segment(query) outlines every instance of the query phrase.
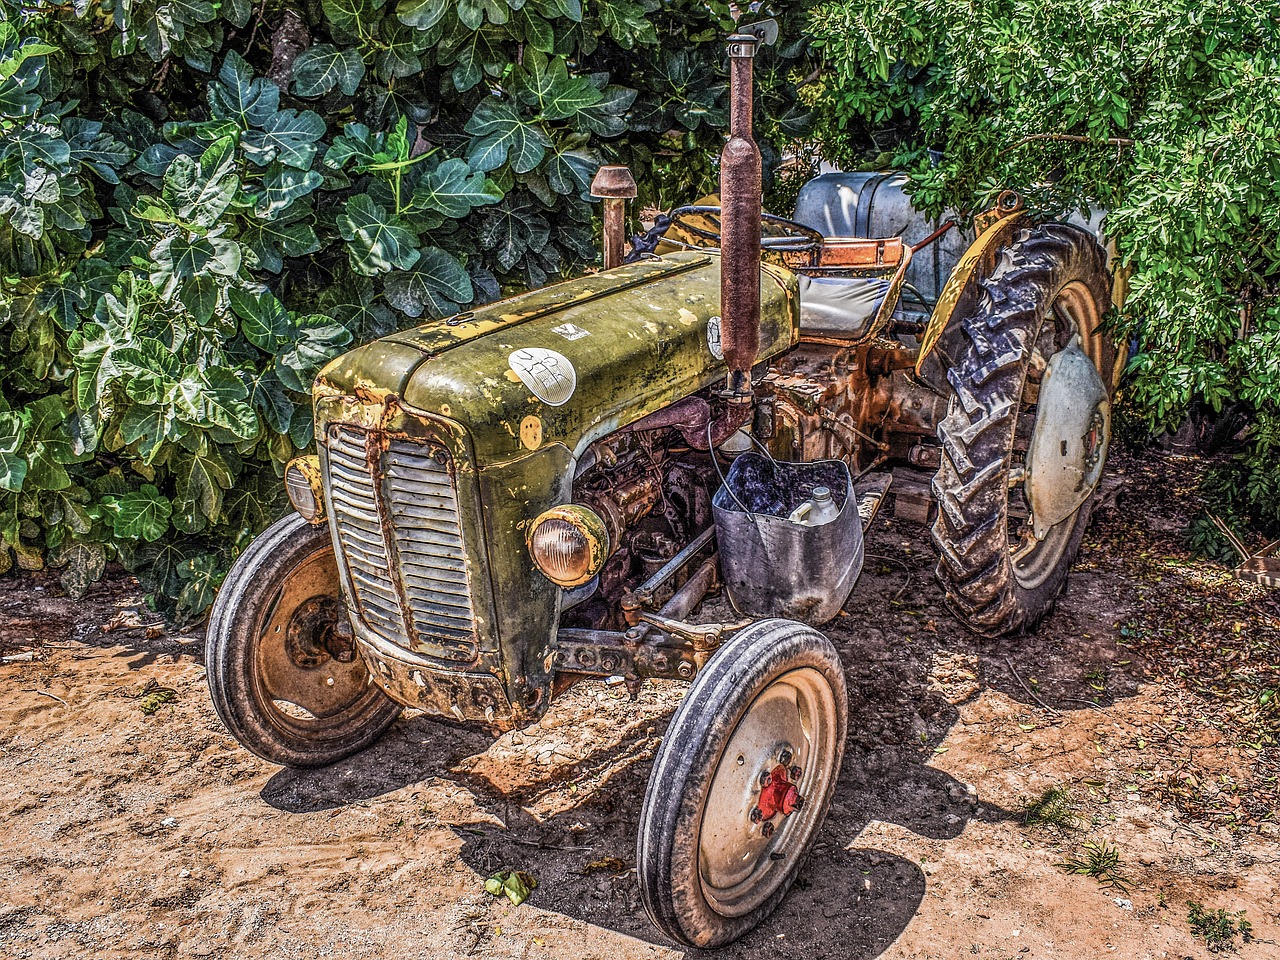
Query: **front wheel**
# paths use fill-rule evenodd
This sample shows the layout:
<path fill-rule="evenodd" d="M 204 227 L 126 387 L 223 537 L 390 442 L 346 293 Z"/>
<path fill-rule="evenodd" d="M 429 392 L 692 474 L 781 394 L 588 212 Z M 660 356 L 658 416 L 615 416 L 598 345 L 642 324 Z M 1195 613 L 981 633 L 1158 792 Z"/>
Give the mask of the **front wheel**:
<path fill-rule="evenodd" d="M 843 756 L 848 714 L 846 687 L 839 656 L 830 641 L 818 631 L 792 620 L 765 620 L 741 630 L 721 647 L 694 681 L 668 727 L 652 771 L 641 816 L 637 857 L 640 891 L 648 916 L 663 933 L 679 942 L 702 948 L 726 945 L 747 933 L 776 909 L 800 869 L 830 806 Z"/>
<path fill-rule="evenodd" d="M 216 712 L 237 740 L 260 758 L 296 768 L 331 764 L 372 744 L 394 721 L 402 709 L 375 685 L 353 644 L 339 590 L 338 570 L 327 527 L 310 525 L 293 513 L 265 530 L 236 561 L 220 590 L 210 616 L 206 642 L 207 679 Z"/>
<path fill-rule="evenodd" d="M 937 431 L 944 452 L 932 486 L 940 508 L 932 531 L 940 554 L 937 570 L 951 608 L 971 630 L 990 637 L 1030 628 L 1044 616 L 1063 587 L 1090 518 L 1093 497 L 1105 463 L 1110 431 L 1110 390 L 1115 362 L 1114 346 L 1099 327 L 1110 302 L 1105 253 L 1090 234 L 1068 225 L 1048 224 L 1024 231 L 1001 255 L 990 275 L 982 278 L 979 301 L 973 314 L 960 320 L 957 350 L 947 375 L 953 391 L 948 411 Z"/>

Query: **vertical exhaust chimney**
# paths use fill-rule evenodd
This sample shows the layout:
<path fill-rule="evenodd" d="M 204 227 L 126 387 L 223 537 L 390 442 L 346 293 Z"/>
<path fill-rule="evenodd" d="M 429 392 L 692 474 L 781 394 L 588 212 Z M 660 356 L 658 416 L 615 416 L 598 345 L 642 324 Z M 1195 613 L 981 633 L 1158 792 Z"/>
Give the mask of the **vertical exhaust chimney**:
<path fill-rule="evenodd" d="M 729 367 L 728 391 L 732 400 L 745 401 L 752 397 L 750 372 L 759 352 L 762 160 L 752 132 L 753 62 L 760 39 L 770 40 L 765 23 L 749 33 L 745 29 L 728 37 L 731 111 L 730 135 L 722 151 L 720 176 L 722 253 L 721 272 L 721 335 L 725 359 Z M 776 34 L 776 24 L 766 22 Z"/>

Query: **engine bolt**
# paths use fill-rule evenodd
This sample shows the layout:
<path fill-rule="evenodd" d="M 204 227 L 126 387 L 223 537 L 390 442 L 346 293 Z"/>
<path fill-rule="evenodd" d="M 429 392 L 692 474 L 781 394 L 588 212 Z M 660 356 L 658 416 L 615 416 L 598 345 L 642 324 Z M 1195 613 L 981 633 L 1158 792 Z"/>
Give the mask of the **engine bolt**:
<path fill-rule="evenodd" d="M 762 834 L 766 839 L 771 837 L 775 830 L 774 824 L 771 822 L 766 822 L 762 824 L 761 829 Z"/>
<path fill-rule="evenodd" d="M 790 750 L 784 749 L 780 752 L 778 759 L 780 764 L 784 766 L 789 765 L 792 759 L 792 754 Z"/>
<path fill-rule="evenodd" d="M 695 668 L 693 664 L 688 661 L 682 660 L 677 667 L 677 672 L 680 678 L 685 679 L 691 679 L 695 673 Z"/>
<path fill-rule="evenodd" d="M 759 807 L 753 807 L 749 814 L 749 817 L 752 823 L 759 823 L 763 818 L 763 814 Z"/>
<path fill-rule="evenodd" d="M 801 767 L 797 765 L 792 765 L 789 771 L 789 775 L 792 782 L 797 782 L 803 774 L 803 771 Z"/>

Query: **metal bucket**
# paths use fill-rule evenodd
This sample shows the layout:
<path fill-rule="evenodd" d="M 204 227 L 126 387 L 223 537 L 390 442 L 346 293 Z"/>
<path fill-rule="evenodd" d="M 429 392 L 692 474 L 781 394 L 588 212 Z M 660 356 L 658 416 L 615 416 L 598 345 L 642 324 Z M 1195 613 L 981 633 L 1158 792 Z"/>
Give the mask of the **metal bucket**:
<path fill-rule="evenodd" d="M 819 625 L 833 619 L 849 595 L 863 564 L 862 528 L 850 473 L 845 463 L 834 460 L 800 463 L 780 462 L 753 452 L 738 455 L 712 502 L 721 568 L 730 600 L 737 611 L 750 617 L 782 617 Z M 806 501 L 816 486 L 828 486 L 840 511 L 832 522 L 810 527 L 787 519 L 793 510 Z"/>

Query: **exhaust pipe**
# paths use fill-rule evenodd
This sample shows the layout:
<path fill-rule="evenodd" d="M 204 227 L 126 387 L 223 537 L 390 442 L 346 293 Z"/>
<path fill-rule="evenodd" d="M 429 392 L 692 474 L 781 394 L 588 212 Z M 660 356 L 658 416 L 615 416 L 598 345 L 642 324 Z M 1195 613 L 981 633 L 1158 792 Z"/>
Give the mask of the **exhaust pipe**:
<path fill-rule="evenodd" d="M 770 42 L 769 27 L 776 37 L 776 23 L 755 24 L 755 32 L 738 32 L 729 37 L 731 119 L 730 134 L 721 154 L 720 192 L 721 196 L 721 336 L 725 360 L 729 366 L 728 391 L 730 401 L 749 402 L 753 396 L 750 373 L 759 352 L 762 160 L 752 132 L 753 62 L 758 44 L 763 40 Z"/>

